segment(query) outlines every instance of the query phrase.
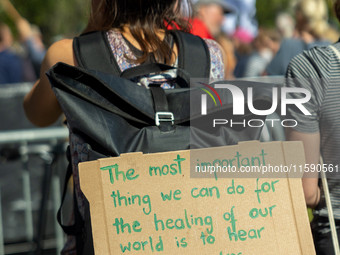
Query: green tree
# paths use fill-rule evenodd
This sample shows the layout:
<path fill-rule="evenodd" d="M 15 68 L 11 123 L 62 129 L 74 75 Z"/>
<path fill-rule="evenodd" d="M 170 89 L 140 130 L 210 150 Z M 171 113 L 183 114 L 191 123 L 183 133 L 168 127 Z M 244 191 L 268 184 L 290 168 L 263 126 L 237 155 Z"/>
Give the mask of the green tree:
<path fill-rule="evenodd" d="M 48 46 L 54 41 L 56 36 L 71 38 L 80 33 L 86 26 L 89 15 L 89 0 L 57 0 L 59 1 L 51 0 L 32 0 L 28 1 L 16 0 L 11 0 L 11 2 L 18 12 L 31 23 L 39 26 L 44 37 L 44 41 Z M 15 26 L 13 22 L 0 6 L 0 20 L 9 24 L 15 35 Z"/>
<path fill-rule="evenodd" d="M 281 12 L 290 12 L 290 6 L 291 0 L 257 0 L 256 4 L 257 12 L 257 18 L 259 25 L 259 26 L 266 27 L 275 27 L 275 19 L 277 14 Z"/>

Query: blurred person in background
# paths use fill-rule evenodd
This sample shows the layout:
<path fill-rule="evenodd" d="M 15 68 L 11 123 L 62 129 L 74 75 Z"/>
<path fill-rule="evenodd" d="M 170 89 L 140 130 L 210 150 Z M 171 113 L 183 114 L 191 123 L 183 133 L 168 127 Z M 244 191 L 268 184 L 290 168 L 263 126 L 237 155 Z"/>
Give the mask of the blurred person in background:
<path fill-rule="evenodd" d="M 295 28 L 295 21 L 294 19 L 290 14 L 282 12 L 277 15 L 275 21 L 276 27 L 282 38 L 286 39 L 291 38 L 294 36 Z"/>
<path fill-rule="evenodd" d="M 281 47 L 277 54 L 268 66 L 266 70 L 266 74 L 271 75 L 284 75 L 289 63 L 293 57 L 300 53 L 304 50 L 308 50 L 315 46 L 325 46 L 330 44 L 325 35 L 326 31 L 329 29 L 328 18 L 328 8 L 325 0 L 300 0 L 296 5 L 295 10 L 296 26 L 295 33 L 293 38 L 284 40 L 281 45 Z"/>
<path fill-rule="evenodd" d="M 9 27 L 5 23 L 0 23 L 0 84 L 19 83 L 23 81 L 23 63 L 22 59 L 11 50 L 13 42 L 13 38 L 12 33 Z"/>
<path fill-rule="evenodd" d="M 42 35 L 38 26 L 30 24 L 27 20 L 23 18 L 18 18 L 15 22 L 21 43 L 24 48 L 26 54 L 28 59 L 33 67 L 34 72 L 35 80 L 39 77 L 41 64 L 43 60 L 46 53 L 46 49 L 42 41 Z"/>
<path fill-rule="evenodd" d="M 222 30 L 227 34 L 231 36 L 235 34 L 237 31 L 241 31 L 246 34 L 253 39 L 257 36 L 258 32 L 258 24 L 256 18 L 255 19 L 256 13 L 256 0 L 224 0 L 233 10 L 233 12 L 226 15 L 226 19 L 222 26 Z"/>
<path fill-rule="evenodd" d="M 259 34 L 252 43 L 254 50 L 248 61 L 245 66 L 245 71 L 244 69 L 243 77 L 257 77 L 263 75 L 267 66 L 276 54 L 280 47 L 280 43 L 281 39 L 279 33 L 275 31 L 270 31 L 260 30 Z"/>
<path fill-rule="evenodd" d="M 323 186 L 319 185 L 319 171 L 313 171 L 313 167 L 320 166 L 317 164 L 323 164 L 319 160 L 321 154 L 324 165 L 320 168 L 327 170 L 326 174 L 334 216 L 338 239 L 340 236 L 340 183 L 339 174 L 336 169 L 340 164 L 340 131 L 339 127 L 340 119 L 340 104 L 339 100 L 340 96 L 339 82 L 340 72 L 340 40 L 334 44 L 327 47 L 315 47 L 298 55 L 290 62 L 286 74 L 286 86 L 292 88 L 305 89 L 309 91 L 311 95 L 310 100 L 303 105 L 311 115 L 305 115 L 296 107 L 289 105 L 287 112 L 287 118 L 296 120 L 298 125 L 291 128 L 286 128 L 286 139 L 289 141 L 302 141 L 304 146 L 306 163 L 307 168 L 302 180 L 306 203 L 309 208 L 315 209 L 313 212 L 312 231 L 317 255 L 334 255 L 334 251 L 328 213 Z M 336 0 L 334 4 L 335 13 L 340 22 L 340 0 Z M 304 97 L 299 93 L 291 93 L 290 96 L 296 99 Z"/>
<path fill-rule="evenodd" d="M 231 12 L 231 10 L 224 0 L 198 0 L 194 5 L 194 15 L 195 15 L 194 19 L 190 22 L 192 27 L 191 33 L 199 36 L 206 39 L 213 39 L 215 40 L 217 36 L 221 33 L 222 24 L 225 18 L 224 14 Z"/>
<path fill-rule="evenodd" d="M 328 26 L 330 27 L 326 30 L 324 35 L 326 39 L 327 40 L 332 43 L 334 43 L 338 41 L 339 39 L 340 34 L 338 30 L 332 26 Z"/>
<path fill-rule="evenodd" d="M 233 36 L 232 38 L 234 47 L 235 47 L 235 54 L 237 61 L 236 68 L 235 66 L 234 74 L 235 78 L 242 78 L 246 67 L 253 50 L 252 48 L 252 44 L 251 43 L 253 39 L 254 38 L 250 37 L 248 33 L 244 33 L 240 30 L 238 30 Z"/>
<path fill-rule="evenodd" d="M 16 26 L 19 37 L 20 45 L 16 43 L 16 50 L 18 55 L 22 58 L 23 64 L 23 81 L 30 82 L 36 81 L 40 74 L 40 67 L 46 52 L 45 46 L 42 41 L 42 35 L 39 28 L 35 25 L 30 24 L 27 20 L 23 18 L 9 0 L 1 0 L 0 5 L 5 11 L 9 18 L 13 21 Z"/>

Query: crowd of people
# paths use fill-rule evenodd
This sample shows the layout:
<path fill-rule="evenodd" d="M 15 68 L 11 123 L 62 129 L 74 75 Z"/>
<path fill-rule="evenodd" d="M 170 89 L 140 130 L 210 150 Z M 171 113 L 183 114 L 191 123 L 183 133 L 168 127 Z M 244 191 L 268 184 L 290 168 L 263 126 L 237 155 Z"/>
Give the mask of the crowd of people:
<path fill-rule="evenodd" d="M 230 34 L 227 28 L 228 21 L 233 22 L 233 17 L 240 12 L 236 7 L 230 4 L 225 0 L 195 0 L 193 7 L 193 17 L 190 21 L 190 32 L 203 38 L 217 41 L 224 51 L 225 73 L 225 78 L 235 78 L 254 77 L 270 75 L 281 76 L 285 75 L 286 70 L 291 59 L 304 50 L 308 50 L 316 46 L 323 46 L 331 44 L 338 40 L 339 32 L 328 23 L 328 9 L 325 1 L 304 0 L 298 1 L 295 7 L 294 17 L 287 13 L 278 13 L 275 28 L 266 28 L 258 27 L 256 33 L 238 25 Z M 18 42 L 14 44 L 12 33 L 7 25 L 2 23 L 0 25 L 0 69 L 1 75 L 0 84 L 36 81 L 40 74 L 40 67 L 46 50 L 42 40 L 42 35 L 38 27 L 31 24 L 23 18 L 17 18 L 15 22 L 18 35 Z M 91 27 L 87 27 L 84 32 L 91 31 Z"/>
<path fill-rule="evenodd" d="M 46 52 L 46 49 L 42 39 L 42 35 L 38 26 L 30 24 L 25 18 L 18 18 L 15 22 L 19 38 L 18 42 L 14 43 L 12 32 L 7 24 L 0 23 L 0 84 L 4 84 L 28 82 L 35 82 L 40 75 L 40 67 Z"/>
<path fill-rule="evenodd" d="M 283 76 L 287 78 L 286 86 L 307 88 L 313 96 L 306 106 L 311 115 L 307 117 L 293 107 L 288 110 L 288 115 L 300 122 L 296 128 L 286 130 L 287 140 L 298 140 L 304 142 L 307 164 L 319 164 L 320 153 L 326 164 L 339 165 L 340 134 L 336 124 L 340 123 L 338 98 L 340 91 L 334 78 L 340 78 L 340 60 L 338 56 L 340 51 L 339 32 L 328 23 L 328 8 L 325 0 L 298 0 L 292 17 L 289 13 L 278 13 L 275 28 L 258 28 L 257 32 L 238 26 L 230 34 L 225 29 L 229 15 L 237 13 L 237 9 L 224 0 L 196 0 L 193 6 L 193 17 L 181 19 L 173 15 L 181 15 L 178 1 L 169 1 L 162 11 L 151 21 L 146 18 L 138 21 L 128 14 L 143 12 L 123 4 L 124 0 L 93 0 L 91 16 L 88 26 L 84 32 L 96 30 L 106 30 L 112 51 L 122 71 L 147 61 L 159 62 L 162 58 L 168 64 L 176 65 L 177 48 L 175 43 L 173 49 L 169 47 L 171 39 L 165 36 L 163 23 L 185 30 L 204 39 L 211 54 L 211 77 L 237 78 L 267 76 Z M 24 105 L 27 116 L 37 126 L 48 126 L 61 116 L 62 111 L 44 73 L 58 62 L 64 62 L 77 67 L 72 48 L 72 40 L 66 39 L 55 43 L 46 52 L 39 29 L 22 18 L 15 21 L 19 36 L 21 51 L 13 51 L 13 36 L 8 26 L 0 23 L 0 84 L 15 83 L 38 80 L 30 93 L 26 96 Z M 324 191 L 318 184 L 318 176 L 302 180 L 308 207 L 314 208 L 313 233 L 317 254 L 333 254 L 333 248 L 324 200 Z M 330 184 L 331 197 L 335 207 L 335 216 L 340 222 L 340 185 L 336 179 L 331 179 Z M 75 241 L 70 239 L 63 254 L 71 254 Z M 294 82 L 295 78 L 307 79 L 314 78 L 320 81 L 315 83 L 302 82 L 298 83 Z M 340 20 L 340 1 L 335 1 L 334 5 L 336 14 Z M 150 61 L 147 52 L 151 49 L 159 49 Z M 83 208 L 82 194 L 79 190 L 78 198 L 79 208 Z M 125 11 L 127 16 L 123 16 L 113 9 L 115 7 Z M 184 21 L 189 22 L 189 29 L 184 27 Z M 142 35 L 146 35 L 151 41 L 146 41 Z M 159 19 L 164 21 L 159 23 L 151 23 Z M 130 62 L 136 53 L 140 55 Z M 171 20 L 165 20 L 167 15 L 171 16 Z M 125 49 L 126 55 L 118 53 Z M 152 24 L 152 28 L 142 27 Z M 334 48 L 326 47 L 333 44 Z M 148 84 L 152 77 L 148 77 Z M 77 148 L 73 148 L 76 155 Z M 166 88 L 172 88 L 171 84 Z"/>

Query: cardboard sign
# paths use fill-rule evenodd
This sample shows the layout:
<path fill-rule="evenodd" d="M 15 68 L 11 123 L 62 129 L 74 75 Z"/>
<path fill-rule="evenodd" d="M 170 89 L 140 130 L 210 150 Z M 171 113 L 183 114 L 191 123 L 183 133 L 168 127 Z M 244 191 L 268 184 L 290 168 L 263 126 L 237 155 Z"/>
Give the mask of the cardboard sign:
<path fill-rule="evenodd" d="M 95 255 L 117 254 L 195 254 L 218 255 L 266 255 L 279 254 L 310 255 L 315 254 L 300 178 L 190 178 L 190 157 L 194 157 L 190 151 L 176 151 L 175 152 L 148 154 L 136 153 L 124 154 L 116 158 L 109 158 L 80 164 L 79 169 L 81 188 L 90 203 L 90 207 Z M 226 158 L 231 158 L 238 153 L 250 157 L 249 153 L 254 153 L 254 157 L 261 151 L 266 165 L 304 165 L 304 155 L 302 142 L 273 142 L 267 143 L 245 142 L 235 146 L 231 146 L 198 150 L 202 155 L 222 155 Z"/>

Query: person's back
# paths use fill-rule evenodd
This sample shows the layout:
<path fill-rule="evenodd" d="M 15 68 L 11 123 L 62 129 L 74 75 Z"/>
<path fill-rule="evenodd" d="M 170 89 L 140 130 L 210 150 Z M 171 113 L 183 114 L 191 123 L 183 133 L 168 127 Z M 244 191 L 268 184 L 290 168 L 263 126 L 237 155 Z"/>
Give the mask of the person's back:
<path fill-rule="evenodd" d="M 93 13 L 96 14 L 92 18 L 87 31 L 96 30 L 106 31 L 108 41 L 107 50 L 108 54 L 112 54 L 116 61 L 121 72 L 128 69 L 144 63 L 154 62 L 177 66 L 178 48 L 176 41 L 172 44 L 172 39 L 168 31 L 169 25 L 164 24 L 175 24 L 179 28 L 186 30 L 188 25 L 179 15 L 181 5 L 180 1 L 140 0 L 137 5 L 136 0 L 111 0 L 103 1 L 93 0 Z M 62 111 L 44 73 L 56 63 L 61 62 L 76 66 L 78 65 L 72 46 L 72 40 L 63 40 L 56 43 L 48 50 L 42 65 L 41 76 L 30 93 L 26 96 L 24 104 L 27 117 L 35 124 L 41 126 L 50 125 L 61 115 Z M 77 201 L 81 215 L 84 216 L 84 197 L 80 189 L 78 174 L 78 163 L 86 160 L 86 150 L 84 143 L 80 137 L 70 132 L 70 143 L 72 164 Z M 218 44 L 211 40 L 205 40 L 211 58 L 210 73 L 210 78 L 224 78 L 224 67 L 222 53 Z M 172 71 L 155 76 L 149 76 L 137 77 L 134 81 L 140 85 L 147 87 L 151 83 L 162 83 L 162 88 L 173 88 L 172 80 L 175 75 Z M 70 236 L 67 244 L 62 254 L 75 254 L 75 238 Z M 153 16 L 145 15 L 152 12 Z"/>
<path fill-rule="evenodd" d="M 9 50 L 5 50 L 0 52 L 0 84 L 2 84 L 19 83 L 23 81 L 22 76 L 22 61 L 19 57 Z"/>
<path fill-rule="evenodd" d="M 308 50 L 314 47 L 318 46 L 322 46 L 329 45 L 330 42 L 323 40 L 314 40 L 307 44 L 305 41 L 298 38 L 292 38 L 290 39 L 285 39 L 282 43 L 280 48 L 277 54 L 269 64 L 266 69 L 267 75 L 284 75 L 287 69 L 288 65 L 293 58 L 294 57 L 299 54 L 305 50 Z"/>
<path fill-rule="evenodd" d="M 253 42 L 252 42 L 254 50 L 253 54 L 250 57 L 246 65 L 244 70 L 243 77 L 255 77 L 262 76 L 267 66 L 277 52 L 280 46 L 280 36 L 273 31 L 260 30 L 259 35 L 255 38 Z"/>
<path fill-rule="evenodd" d="M 23 72 L 22 59 L 10 50 L 13 40 L 11 32 L 8 26 L 4 24 L 0 23 L 0 84 L 18 83 L 23 81 Z"/>
<path fill-rule="evenodd" d="M 306 157 L 307 169 L 311 169 L 319 164 L 319 159 L 320 153 L 323 158 L 324 166 L 327 171 L 328 182 L 334 215 L 338 230 L 339 229 L 340 211 L 340 191 L 339 172 L 340 159 L 339 155 L 340 149 L 340 131 L 339 127 L 340 119 L 340 91 L 339 87 L 340 77 L 340 43 L 338 42 L 332 46 L 316 47 L 297 56 L 290 62 L 286 75 L 286 86 L 291 87 L 307 89 L 311 95 L 311 99 L 303 105 L 311 115 L 305 115 L 295 107 L 288 107 L 288 117 L 295 120 L 299 123 L 296 127 L 287 130 L 287 140 L 299 140 L 304 142 L 305 151 Z M 318 186 L 318 172 L 316 171 L 303 179 L 303 184 L 307 206 L 315 209 L 312 225 L 314 239 L 316 250 L 318 255 L 325 254 L 330 255 L 334 253 L 330 230 L 328 215 L 328 211 L 325 202 L 325 194 L 323 188 Z M 336 14 L 340 19 L 340 1 L 337 1 L 335 5 Z M 297 99 L 303 96 L 297 94 L 292 96 Z"/>
<path fill-rule="evenodd" d="M 294 119 L 299 123 L 294 129 L 298 136 L 290 135 L 287 136 L 289 140 L 296 140 L 299 136 L 300 133 L 311 137 L 306 137 L 309 141 L 310 150 L 314 150 L 317 155 L 321 147 L 321 154 L 328 170 L 329 166 L 333 168 L 334 173 L 328 173 L 328 183 L 332 198 L 335 219 L 340 221 L 340 201 L 339 197 L 340 191 L 340 185 L 339 178 L 335 172 L 340 165 L 340 159 L 339 155 L 340 149 L 340 134 L 338 125 L 340 122 L 340 100 L 339 102 L 340 92 L 339 86 L 340 78 L 340 60 L 330 47 L 316 47 L 305 53 L 294 58 L 290 64 L 287 71 L 287 86 L 296 87 L 302 86 L 310 91 L 312 96 L 308 103 L 303 104 L 311 114 L 311 116 L 306 116 L 292 108 L 288 112 L 289 119 Z M 325 203 L 324 191 L 321 186 L 320 194 L 313 198 L 316 200 L 321 199 L 314 211 L 313 232 L 318 250 L 321 238 L 322 234 L 329 232 L 328 213 Z M 315 165 L 319 164 L 318 157 L 316 154 L 307 164 Z M 340 51 L 340 42 L 333 45 L 337 51 Z M 332 254 L 330 253 L 319 253 L 322 254 Z"/>

